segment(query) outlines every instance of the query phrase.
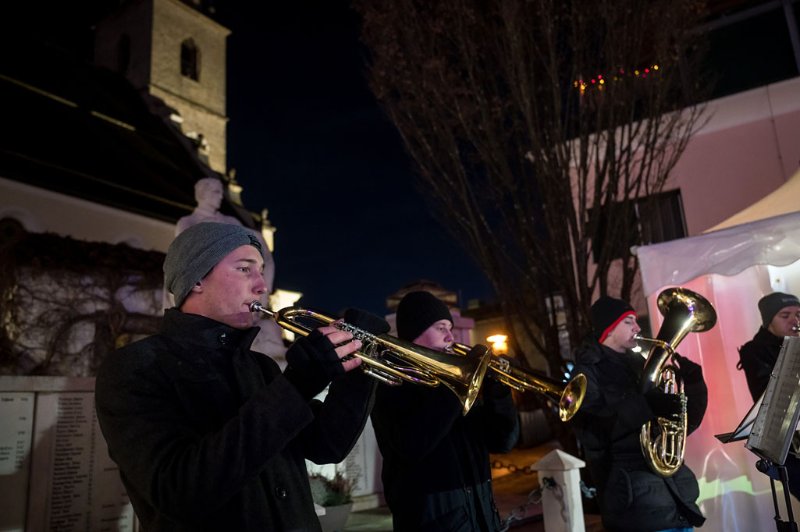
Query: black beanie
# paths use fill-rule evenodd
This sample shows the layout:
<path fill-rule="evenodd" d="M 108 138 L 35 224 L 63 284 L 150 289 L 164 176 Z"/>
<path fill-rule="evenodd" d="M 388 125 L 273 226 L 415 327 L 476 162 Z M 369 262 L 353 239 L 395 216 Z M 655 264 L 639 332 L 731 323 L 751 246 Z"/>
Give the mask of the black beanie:
<path fill-rule="evenodd" d="M 779 292 L 775 292 L 761 298 L 758 303 L 758 307 L 762 318 L 762 323 L 764 328 L 768 328 L 774 316 L 784 308 L 790 306 L 800 306 L 800 302 L 796 296 L 789 294 Z"/>
<path fill-rule="evenodd" d="M 635 315 L 633 307 L 625 301 L 607 296 L 602 296 L 590 307 L 590 316 L 594 334 L 600 344 L 601 344 L 606 338 L 623 319 L 629 315 Z"/>
<path fill-rule="evenodd" d="M 399 303 L 396 315 L 396 322 L 398 337 L 402 340 L 413 341 L 421 335 L 426 329 L 439 320 L 446 319 L 453 323 L 453 318 L 446 304 L 427 291 L 408 292 Z"/>

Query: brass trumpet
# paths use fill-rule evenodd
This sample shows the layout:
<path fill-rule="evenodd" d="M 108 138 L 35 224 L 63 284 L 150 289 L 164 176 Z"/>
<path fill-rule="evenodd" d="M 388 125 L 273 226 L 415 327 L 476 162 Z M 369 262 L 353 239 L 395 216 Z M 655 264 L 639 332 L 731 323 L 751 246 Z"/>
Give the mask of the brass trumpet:
<path fill-rule="evenodd" d="M 311 310 L 294 307 L 285 308 L 276 312 L 268 309 L 256 301 L 249 304 L 250 312 L 258 312 L 273 320 L 280 326 L 299 335 L 306 336 L 311 333 L 312 328 L 302 324 L 302 320 L 311 321 L 324 325 L 331 325 L 340 330 L 349 332 L 363 344 L 361 350 L 353 354 L 362 360 L 362 366 L 367 374 L 389 385 L 400 385 L 404 381 L 432 387 L 443 384 L 455 394 L 462 406 L 463 415 L 467 414 L 476 400 L 491 357 L 491 350 L 487 347 L 482 351 L 467 356 L 459 357 L 425 348 L 384 334 L 376 335 L 347 323 Z M 392 358 L 402 361 L 402 363 L 394 362 Z"/>
<path fill-rule="evenodd" d="M 587 381 L 583 374 L 577 374 L 569 382 L 564 383 L 538 373 L 526 371 L 513 367 L 505 357 L 492 357 L 489 362 L 489 369 L 495 373 L 498 381 L 515 390 L 521 392 L 531 391 L 542 394 L 558 405 L 558 414 L 560 419 L 565 422 L 572 418 L 579 409 L 585 396 Z M 466 355 L 471 348 L 462 344 L 454 343 L 453 348 L 454 352 L 461 355 Z"/>

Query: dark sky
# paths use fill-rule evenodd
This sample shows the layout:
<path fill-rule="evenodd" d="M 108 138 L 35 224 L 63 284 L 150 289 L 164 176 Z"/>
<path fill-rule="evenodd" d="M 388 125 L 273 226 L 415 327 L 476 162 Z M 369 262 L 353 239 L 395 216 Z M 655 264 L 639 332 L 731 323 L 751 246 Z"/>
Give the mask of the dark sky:
<path fill-rule="evenodd" d="M 302 305 L 332 313 L 353 306 L 384 315 L 386 296 L 419 279 L 430 279 L 459 294 L 462 307 L 469 299 L 490 297 L 491 287 L 472 261 L 433 218 L 416 186 L 417 178 L 396 132 L 367 88 L 365 55 L 358 38 L 358 17 L 344 0 L 304 0 L 256 2 L 241 0 L 216 0 L 216 19 L 233 31 L 228 40 L 228 166 L 236 169 L 246 208 L 258 212 L 265 207 L 276 230 L 276 287 L 303 292 Z M 24 33 L 26 38 L 43 39 L 91 56 L 91 26 L 123 2 L 119 0 L 87 0 L 75 3 L 58 0 L 37 0 L 5 5 L 0 9 L 0 27 L 7 33 Z"/>
<path fill-rule="evenodd" d="M 366 82 L 365 53 L 358 40 L 358 16 L 341 0 L 298 0 L 291 2 L 219 2 L 219 19 L 233 31 L 228 40 L 228 111 L 229 121 L 228 166 L 236 168 L 246 207 L 256 211 L 268 207 L 270 220 L 276 228 L 276 286 L 305 293 L 301 304 L 333 312 L 349 305 L 384 314 L 386 296 L 417 279 L 430 279 L 458 293 L 463 307 L 469 299 L 490 297 L 491 289 L 473 262 L 430 214 L 410 161 L 395 130 L 371 94 Z"/>

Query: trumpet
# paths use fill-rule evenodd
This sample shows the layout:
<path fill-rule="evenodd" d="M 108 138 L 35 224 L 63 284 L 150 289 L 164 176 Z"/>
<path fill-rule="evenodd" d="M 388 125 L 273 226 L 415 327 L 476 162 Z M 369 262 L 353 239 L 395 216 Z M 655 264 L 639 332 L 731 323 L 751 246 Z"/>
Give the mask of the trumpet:
<path fill-rule="evenodd" d="M 454 393 L 462 406 L 462 412 L 465 416 L 475 403 L 484 377 L 489 366 L 491 351 L 488 347 L 465 356 L 459 357 L 425 348 L 384 334 L 376 335 L 345 322 L 308 309 L 290 307 L 275 311 L 269 310 L 258 301 L 253 301 L 249 306 L 250 312 L 258 312 L 275 321 L 280 326 L 303 337 L 311 333 L 312 328 L 301 322 L 308 321 L 323 325 L 331 325 L 340 330 L 349 332 L 362 343 L 362 348 L 353 355 L 361 359 L 365 373 L 388 385 L 399 385 L 406 382 L 433 387 L 443 384 Z"/>
<path fill-rule="evenodd" d="M 532 391 L 544 395 L 558 406 L 558 413 L 560 420 L 565 422 L 572 418 L 579 409 L 585 396 L 587 381 L 583 374 L 578 374 L 566 383 L 561 382 L 546 376 L 530 371 L 525 371 L 512 366 L 507 358 L 501 357 L 492 357 L 489 362 L 489 369 L 495 374 L 495 378 L 503 384 L 519 392 Z M 471 347 L 456 342 L 451 349 L 456 353 L 464 356 L 470 351 Z"/>

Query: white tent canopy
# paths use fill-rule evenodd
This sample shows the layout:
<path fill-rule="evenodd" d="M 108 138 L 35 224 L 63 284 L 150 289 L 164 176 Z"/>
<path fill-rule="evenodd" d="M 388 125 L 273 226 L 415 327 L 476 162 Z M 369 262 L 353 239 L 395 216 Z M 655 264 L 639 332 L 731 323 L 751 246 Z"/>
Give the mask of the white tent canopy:
<path fill-rule="evenodd" d="M 731 276 L 755 265 L 787 266 L 800 259 L 800 211 L 731 227 L 693 237 L 636 248 L 642 276 L 644 293 L 649 296 L 662 287 L 670 285 L 680 285 L 703 275 L 716 274 Z M 800 194 L 795 199 L 796 208 L 800 209 Z"/>
<path fill-rule="evenodd" d="M 800 210 L 800 170 L 798 170 L 786 183 L 765 197 L 715 226 L 703 232 L 707 233 L 751 222 L 794 212 Z"/>
<path fill-rule="evenodd" d="M 698 477 L 701 491 L 699 503 L 707 518 L 703 531 L 745 532 L 773 529 L 775 514 L 769 480 L 755 468 L 756 456 L 746 449 L 742 441 L 722 445 L 715 435 L 732 431 L 753 405 L 743 372 L 737 369 L 739 347 L 752 338 L 761 324 L 756 302 L 764 295 L 776 291 L 800 294 L 800 171 L 781 188 L 702 235 L 638 248 L 637 252 L 653 330 L 658 332 L 662 319 L 655 303 L 661 289 L 673 286 L 683 286 L 706 297 L 714 306 L 718 318 L 716 326 L 707 332 L 689 334 L 677 348 L 681 353 L 702 365 L 709 392 L 708 410 L 699 429 L 687 439 L 686 462 Z M 792 499 L 798 516 L 798 502 Z"/>

